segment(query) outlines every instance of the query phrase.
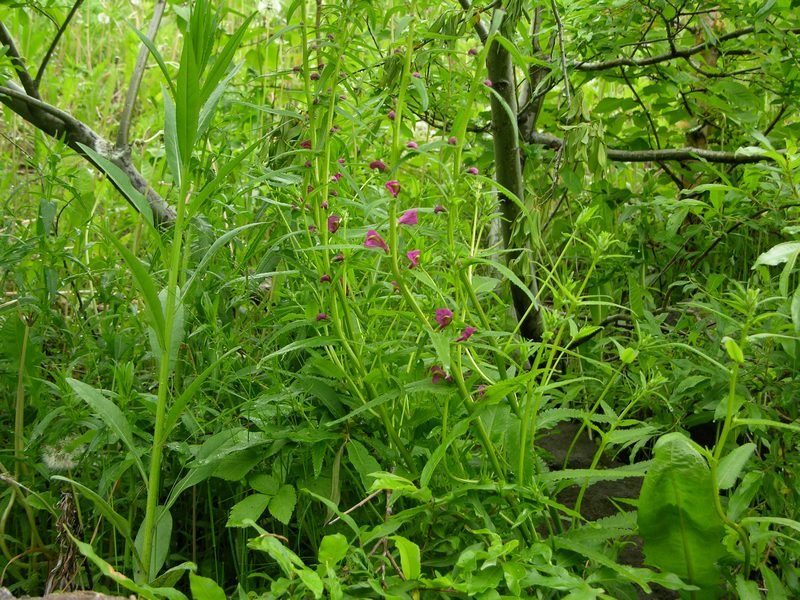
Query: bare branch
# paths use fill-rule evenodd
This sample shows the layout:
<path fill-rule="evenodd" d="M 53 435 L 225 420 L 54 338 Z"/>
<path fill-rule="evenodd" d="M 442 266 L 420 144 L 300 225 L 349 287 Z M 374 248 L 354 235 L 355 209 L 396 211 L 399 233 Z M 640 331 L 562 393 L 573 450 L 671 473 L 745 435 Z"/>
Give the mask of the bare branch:
<path fill-rule="evenodd" d="M 68 113 L 41 100 L 31 97 L 21 88 L 12 82 L 7 82 L 5 86 L 0 86 L 0 101 L 25 120 L 52 137 L 64 140 L 67 145 L 99 169 L 99 167 L 84 150 L 81 145 L 91 148 L 121 169 L 128 177 L 133 187 L 145 196 L 152 210 L 155 223 L 161 226 L 169 226 L 175 220 L 175 211 L 147 182 L 132 163 L 129 151 L 121 152 L 113 151 L 112 145 L 89 127 Z M 124 195 L 123 191 L 111 180 L 112 184 Z"/>
<path fill-rule="evenodd" d="M 733 152 L 719 151 L 690 147 L 680 148 L 649 150 L 623 150 L 611 148 L 606 148 L 606 154 L 609 159 L 616 162 L 646 162 L 702 160 L 713 163 L 734 164 L 750 164 L 772 160 L 769 156 L 757 154 L 740 155 Z M 528 139 L 529 143 L 537 144 L 560 150 L 564 143 L 563 139 L 545 133 L 533 132 Z"/>
<path fill-rule="evenodd" d="M 146 45 L 142 43 L 130 81 L 122 114 L 120 118 L 119 128 L 115 147 L 119 150 L 127 147 L 132 114 L 149 54 L 149 50 Z M 147 35 L 150 40 L 154 39 L 159 27 L 166 5 L 166 0 L 158 0 L 155 5 L 153 15 L 148 30 Z"/>
<path fill-rule="evenodd" d="M 757 29 L 753 26 L 748 26 L 720 36 L 715 40 L 710 40 L 694 46 L 681 48 L 676 47 L 668 52 L 644 58 L 637 59 L 622 57 L 605 61 L 590 62 L 586 61 L 573 63 L 573 68 L 580 71 L 602 71 L 616 68 L 621 66 L 642 67 L 672 60 L 676 58 L 686 58 L 702 52 L 710 48 L 717 47 L 723 42 L 750 34 Z M 800 33 L 800 28 L 785 29 L 783 33 Z"/>
<path fill-rule="evenodd" d="M 568 110 L 572 110 L 571 85 L 568 72 L 566 53 L 565 53 L 563 33 L 563 25 L 560 18 L 555 1 L 556 0 L 551 0 L 551 8 L 556 24 L 559 43 L 559 53 L 562 70 L 562 74 L 564 81 L 564 87 Z"/>
<path fill-rule="evenodd" d="M 38 91 L 39 87 L 47 66 L 57 45 L 69 24 L 84 0 L 76 0 L 70 11 L 62 24 L 58 29 L 42 61 L 35 78 L 34 83 Z"/>
<path fill-rule="evenodd" d="M 32 97 L 39 98 L 38 90 L 36 85 L 30 75 L 10 33 L 1 20 L 0 23 L 0 45 L 8 47 L 7 53 L 10 58 L 25 91 Z"/>

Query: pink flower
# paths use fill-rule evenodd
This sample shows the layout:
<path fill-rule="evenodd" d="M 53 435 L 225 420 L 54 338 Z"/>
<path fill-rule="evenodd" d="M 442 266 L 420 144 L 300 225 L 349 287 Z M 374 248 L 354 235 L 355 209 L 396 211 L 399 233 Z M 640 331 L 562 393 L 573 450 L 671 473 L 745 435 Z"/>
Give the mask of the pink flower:
<path fill-rule="evenodd" d="M 309 77 L 311 79 L 309 80 L 315 81 L 320 79 L 320 74 L 316 72 L 312 72 Z"/>
<path fill-rule="evenodd" d="M 311 149 L 311 141 L 309 140 L 304 140 L 300 143 L 300 147 L 304 149 Z"/>
<path fill-rule="evenodd" d="M 314 233 L 318 230 L 317 229 L 316 225 L 312 224 L 311 224 L 309 225 L 308 226 L 308 230 L 310 233 Z"/>
<path fill-rule="evenodd" d="M 479 173 L 479 169 L 478 171 L 477 167 L 472 166 L 467 169 L 467 173 L 468 173 L 472 175 L 478 175 Z"/>
<path fill-rule="evenodd" d="M 468 51 L 468 55 L 470 56 L 474 56 L 478 54 L 478 52 L 476 48 L 470 48 Z"/>
<path fill-rule="evenodd" d="M 332 281 L 330 275 L 326 274 L 324 274 L 319 278 L 320 283 L 324 283 Z"/>
<path fill-rule="evenodd" d="M 330 190 L 329 193 L 330 196 L 333 197 L 338 197 L 338 192 L 335 190 Z"/>
<path fill-rule="evenodd" d="M 387 254 L 389 251 L 389 249 L 385 242 L 378 233 L 374 230 L 370 229 L 367 233 L 367 235 L 364 243 L 364 247 L 371 248 L 382 248 Z"/>
<path fill-rule="evenodd" d="M 330 215 L 327 219 L 327 226 L 329 233 L 333 234 L 339 229 L 341 220 L 340 216 L 336 215 Z"/>
<path fill-rule="evenodd" d="M 329 205 L 327 201 L 322 201 L 320 205 L 320 206 L 323 210 L 327 210 L 329 207 Z"/>
<path fill-rule="evenodd" d="M 385 187 L 391 194 L 392 196 L 396 198 L 400 191 L 400 184 L 398 180 L 391 180 L 386 182 Z"/>
<path fill-rule="evenodd" d="M 432 383 L 436 384 L 443 380 L 447 380 L 447 375 L 442 366 L 438 365 L 433 365 L 430 370 L 432 377 Z"/>
<path fill-rule="evenodd" d="M 435 213 L 433 214 L 438 214 L 442 212 L 445 212 L 446 210 L 444 206 L 440 204 L 435 207 L 433 212 Z"/>
<path fill-rule="evenodd" d="M 478 394 L 481 399 L 485 396 L 486 386 L 485 384 L 479 384 L 476 389 Z"/>
<path fill-rule="evenodd" d="M 306 160 L 304 164 L 305 167 L 308 168 L 312 167 L 312 162 L 310 160 Z"/>
<path fill-rule="evenodd" d="M 416 71 L 412 73 L 412 76 L 415 78 L 421 78 L 421 73 L 418 71 Z"/>
<path fill-rule="evenodd" d="M 486 87 L 493 87 L 493 82 L 489 79 L 485 79 L 484 82 L 483 82 Z"/>
<path fill-rule="evenodd" d="M 335 126 L 332 126 L 329 131 L 330 131 L 331 134 L 334 134 L 338 132 L 339 131 L 339 127 Z"/>
<path fill-rule="evenodd" d="M 307 193 L 309 193 L 313 192 L 314 188 L 312 184 L 311 186 L 310 183 L 307 187 Z"/>
<path fill-rule="evenodd" d="M 416 150 L 419 146 L 418 145 L 415 141 L 409 141 L 406 145 L 407 148 Z"/>
<path fill-rule="evenodd" d="M 460 337 L 456 339 L 456 342 L 463 342 L 468 341 L 471 336 L 478 330 L 473 327 L 466 327 Z"/>
<path fill-rule="evenodd" d="M 340 172 L 336 172 L 331 178 L 332 181 L 334 182 L 338 182 L 343 176 L 344 175 Z"/>
<path fill-rule="evenodd" d="M 411 225 L 417 225 L 418 221 L 418 213 L 417 209 L 410 209 L 405 211 L 403 215 L 398 219 L 398 224 Z"/>
<path fill-rule="evenodd" d="M 338 158 L 337 161 L 340 164 L 345 164 L 345 159 L 343 158 Z"/>
<path fill-rule="evenodd" d="M 325 66 L 325 63 L 318 63 L 317 68 L 319 70 L 323 70 Z"/>
<path fill-rule="evenodd" d="M 379 160 L 375 160 L 371 162 L 370 161 L 369 168 L 374 170 L 376 169 L 382 172 L 386 170 L 387 168 L 386 164 L 383 161 Z"/>
<path fill-rule="evenodd" d="M 332 260 L 335 262 L 340 262 L 345 260 L 345 258 L 343 254 L 338 254 L 334 256 Z"/>
<path fill-rule="evenodd" d="M 419 249 L 415 249 L 408 252 L 406 254 L 410 262 L 409 269 L 417 267 L 420 254 L 421 251 Z"/>
<path fill-rule="evenodd" d="M 344 101 L 347 100 L 347 96 L 343 94 L 340 94 L 338 97 L 338 98 L 340 101 Z"/>
<path fill-rule="evenodd" d="M 388 119 L 393 121 L 396 117 L 396 113 L 394 110 L 390 110 L 387 114 Z"/>
<path fill-rule="evenodd" d="M 456 137 L 455 136 L 451 136 L 450 138 L 449 136 L 448 143 L 450 145 L 457 145 L 458 141 Z"/>
<path fill-rule="evenodd" d="M 446 308 L 441 308 L 436 310 L 435 319 L 439 325 L 443 329 L 451 323 L 453 317 L 453 313 L 450 309 Z"/>
<path fill-rule="evenodd" d="M 316 317 L 316 321 L 319 321 L 328 320 L 328 317 L 329 318 L 327 314 L 323 312 L 319 312 Z"/>
<path fill-rule="evenodd" d="M 292 71 L 295 73 L 300 73 L 302 70 L 301 66 L 297 65 L 296 65 L 292 67 Z"/>

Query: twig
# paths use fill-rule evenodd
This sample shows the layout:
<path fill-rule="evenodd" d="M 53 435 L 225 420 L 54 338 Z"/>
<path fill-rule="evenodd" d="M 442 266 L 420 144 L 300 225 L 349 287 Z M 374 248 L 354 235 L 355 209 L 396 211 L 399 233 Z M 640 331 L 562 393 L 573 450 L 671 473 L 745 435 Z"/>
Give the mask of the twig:
<path fill-rule="evenodd" d="M 141 46 L 129 85 L 122 114 L 120 118 L 119 127 L 116 143 L 117 151 L 127 147 L 132 113 L 135 105 L 149 53 L 147 46 L 143 42 Z M 154 40 L 160 24 L 166 5 L 166 0 L 158 0 L 155 5 L 153 15 L 148 29 L 147 36 L 150 40 Z"/>
<path fill-rule="evenodd" d="M 0 23 L 0 45 L 8 47 L 7 53 L 16 71 L 24 89 L 31 97 L 39 98 L 38 88 L 31 77 L 19 52 L 12 36 L 1 20 Z"/>
<path fill-rule="evenodd" d="M 572 110 L 572 101 L 570 88 L 571 86 L 569 78 L 563 35 L 563 25 L 560 18 L 555 1 L 556 0 L 551 0 L 551 7 L 557 27 L 557 32 L 559 43 L 559 49 L 564 86 L 568 109 Z"/>
<path fill-rule="evenodd" d="M 616 162 L 647 162 L 704 160 L 712 163 L 735 164 L 752 164 L 765 161 L 772 160 L 769 156 L 760 154 L 739 155 L 734 152 L 717 151 L 691 147 L 648 150 L 621 150 L 607 147 L 606 154 L 609 159 Z M 564 144 L 564 140 L 550 134 L 536 132 L 532 132 L 527 142 L 541 145 L 556 149 L 561 148 Z"/>
<path fill-rule="evenodd" d="M 377 490 L 341 514 L 347 515 L 359 508 L 363 506 L 382 492 L 382 490 Z M 325 525 L 330 525 L 337 522 L 341 518 L 338 516 L 330 521 Z"/>
<path fill-rule="evenodd" d="M 481 42 L 481 43 L 485 44 L 488 38 L 488 31 L 483 23 L 480 18 L 475 21 L 473 26 Z M 469 11 L 472 7 L 471 3 L 467 0 L 459 0 L 459 4 L 465 11 Z"/>
<path fill-rule="evenodd" d="M 644 112 L 649 123 L 656 143 L 656 147 L 659 149 L 662 147 L 659 139 L 658 132 L 649 110 L 647 108 L 641 99 L 636 90 L 626 75 L 624 67 L 620 66 L 620 72 L 624 80 L 634 97 L 636 101 Z"/>
<path fill-rule="evenodd" d="M 84 0 L 76 0 L 61 26 L 58 29 L 41 63 L 36 76 L 34 80 L 34 84 L 37 90 L 38 90 L 47 66 L 57 45 L 64 33 L 68 25 Z"/>

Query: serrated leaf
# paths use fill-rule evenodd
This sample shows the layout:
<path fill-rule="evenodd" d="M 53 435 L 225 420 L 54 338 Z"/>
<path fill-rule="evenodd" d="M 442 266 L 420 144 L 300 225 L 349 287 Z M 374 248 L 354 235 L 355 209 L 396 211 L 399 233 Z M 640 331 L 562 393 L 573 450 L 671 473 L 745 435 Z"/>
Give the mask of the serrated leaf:
<path fill-rule="evenodd" d="M 351 438 L 348 442 L 346 448 L 349 461 L 356 470 L 365 489 L 369 489 L 373 480 L 369 476 L 370 474 L 382 471 L 380 464 L 377 461 L 369 452 L 363 444 L 356 440 Z"/>
<path fill-rule="evenodd" d="M 269 503 L 269 511 L 271 515 L 285 525 L 289 524 L 296 502 L 296 495 L 294 487 L 288 484 L 281 487 Z"/>
<path fill-rule="evenodd" d="M 258 520 L 266 509 L 270 502 L 270 496 L 260 493 L 256 493 L 248 496 L 234 505 L 230 511 L 226 527 L 242 527 L 246 525 L 244 521 L 246 519 L 254 521 Z"/>
<path fill-rule="evenodd" d="M 323 538 L 320 544 L 318 556 L 319 563 L 326 566 L 328 568 L 332 568 L 336 565 L 346 556 L 349 545 L 345 536 L 339 532 L 335 534 L 328 535 Z"/>

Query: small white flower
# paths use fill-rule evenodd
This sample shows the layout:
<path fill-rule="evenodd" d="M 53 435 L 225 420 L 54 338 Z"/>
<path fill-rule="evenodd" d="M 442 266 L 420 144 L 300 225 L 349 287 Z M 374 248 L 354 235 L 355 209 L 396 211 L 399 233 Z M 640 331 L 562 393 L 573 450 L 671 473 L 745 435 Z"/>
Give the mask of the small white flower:
<path fill-rule="evenodd" d="M 97 19 L 99 23 L 103 25 L 107 25 L 110 24 L 111 19 L 110 18 L 106 13 L 102 12 L 101 12 L 97 15 Z"/>

